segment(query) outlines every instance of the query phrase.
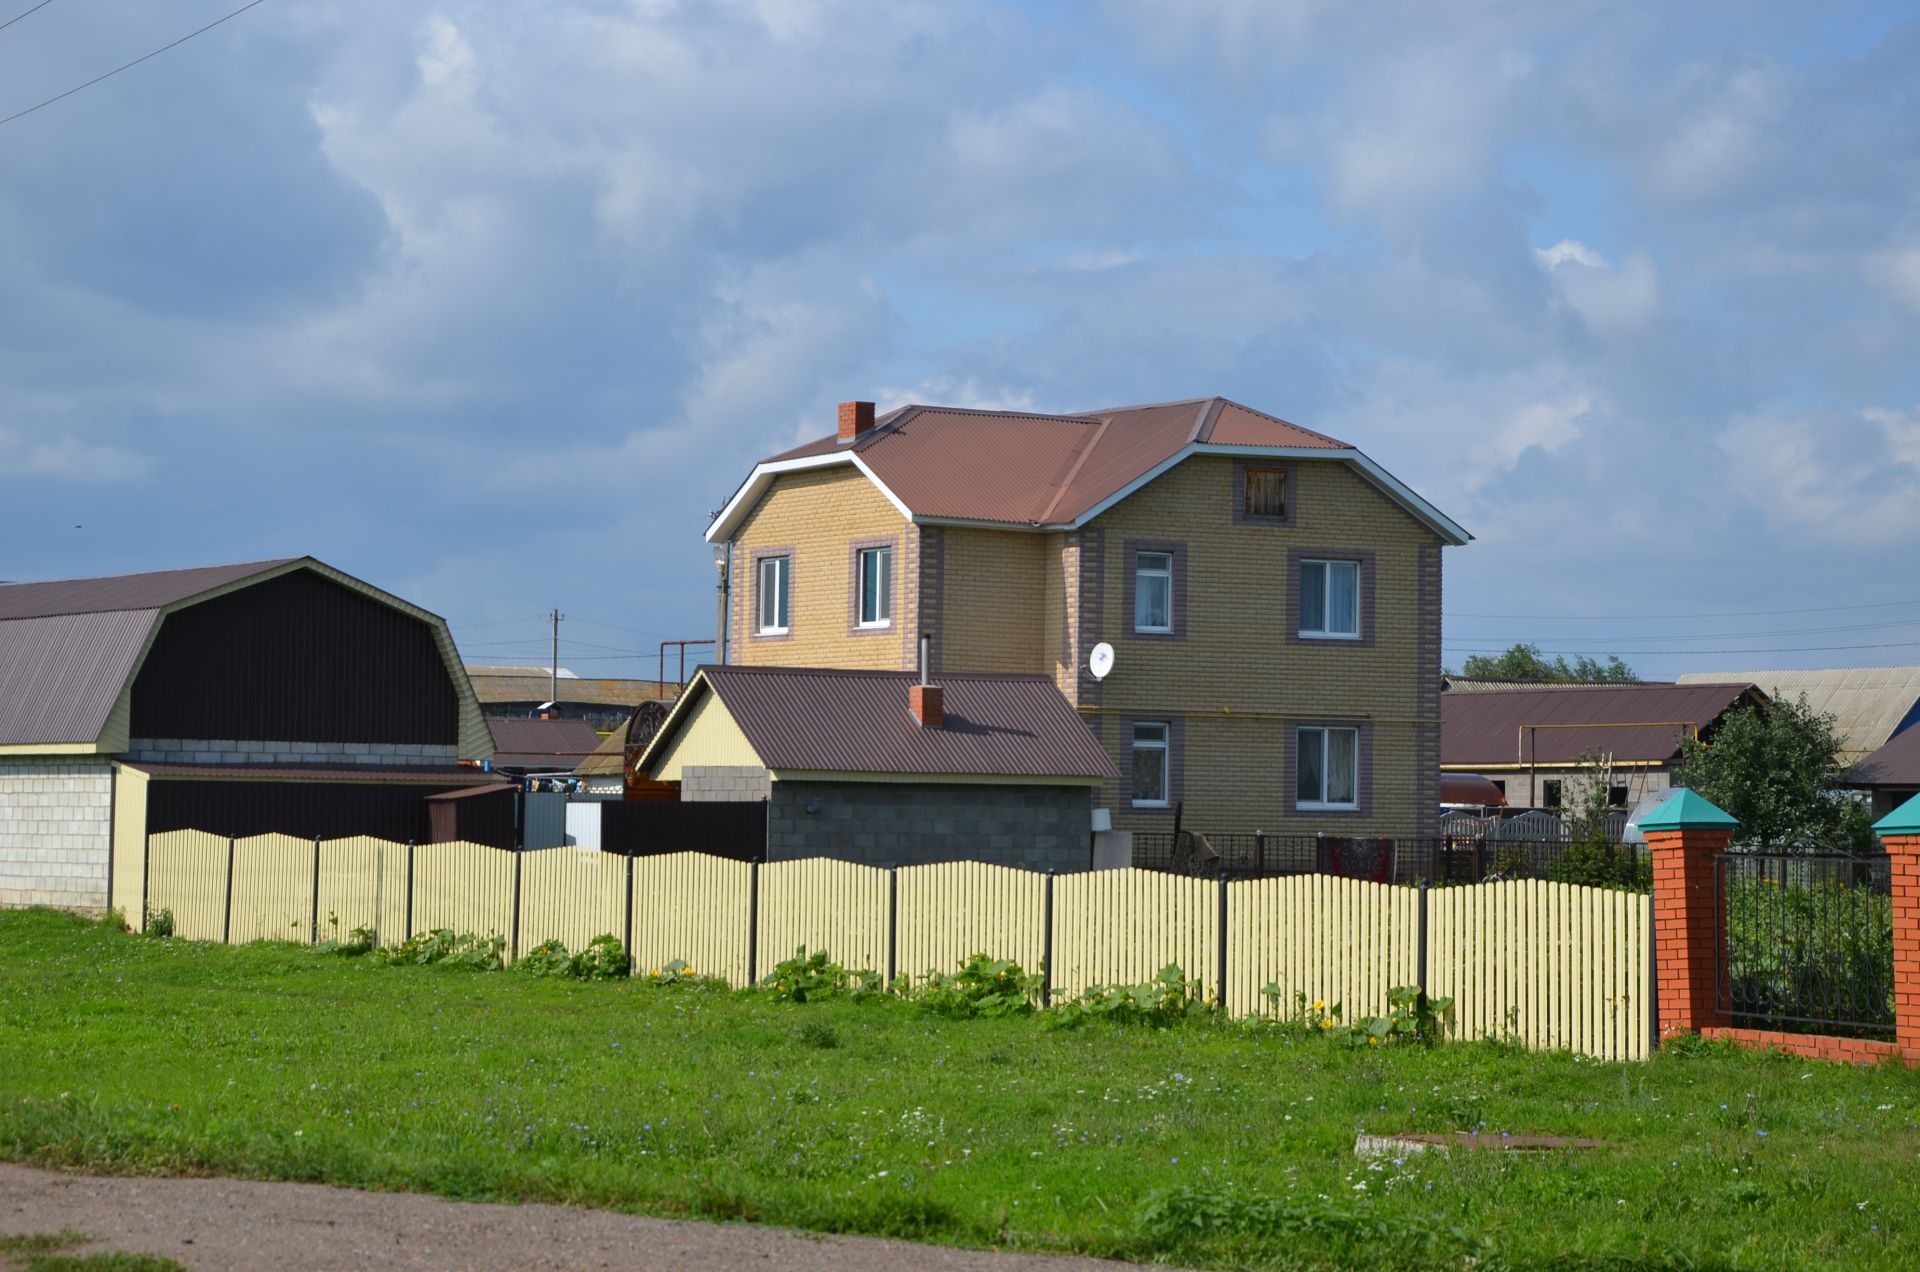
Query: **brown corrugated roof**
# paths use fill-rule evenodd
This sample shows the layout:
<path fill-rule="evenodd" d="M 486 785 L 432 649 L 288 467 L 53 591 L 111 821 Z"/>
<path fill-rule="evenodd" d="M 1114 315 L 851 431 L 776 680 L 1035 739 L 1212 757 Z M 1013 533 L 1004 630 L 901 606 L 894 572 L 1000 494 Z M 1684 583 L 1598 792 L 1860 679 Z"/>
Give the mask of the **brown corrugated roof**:
<path fill-rule="evenodd" d="M 162 607 L 288 564 L 280 560 L 95 578 L 0 585 L 0 745 L 85 743 L 97 740 L 142 651 Z"/>
<path fill-rule="evenodd" d="M 1920 788 L 1920 724 L 1911 725 L 1860 762 L 1856 769 L 1855 784 L 1865 786 L 1903 788 Z"/>
<path fill-rule="evenodd" d="M 1586 754 L 1606 754 L 1621 762 L 1663 762 L 1676 757 L 1682 737 L 1706 728 L 1740 702 L 1764 700 L 1749 684 L 1690 685 L 1640 684 L 1493 690 L 1442 695 L 1442 763 L 1450 767 L 1573 763 Z"/>
<path fill-rule="evenodd" d="M 493 736 L 496 750 L 493 759 L 495 767 L 558 769 L 572 770 L 579 762 L 597 749 L 601 739 L 591 724 L 581 720 L 489 718 L 487 724 Z"/>
<path fill-rule="evenodd" d="M 205 592 L 288 564 L 302 558 L 285 558 L 255 562 L 93 578 L 0 585 L 0 621 L 22 618 L 157 609 Z"/>
<path fill-rule="evenodd" d="M 950 674 L 942 676 L 945 724 L 937 728 L 920 727 L 908 708 L 908 689 L 916 680 L 914 673 L 810 668 L 711 666 L 702 668 L 694 685 L 714 692 L 765 764 L 775 771 L 947 776 L 1113 779 L 1117 775 L 1103 749 L 1051 679 L 1043 675 Z M 651 762 L 672 734 L 666 729 L 650 745 L 645 762 Z"/>
<path fill-rule="evenodd" d="M 644 679 L 590 678 L 561 676 L 558 680 L 558 702 L 565 704 L 632 707 L 643 701 L 675 697 L 678 691 L 677 684 Z M 554 683 L 549 673 L 516 668 L 498 668 L 469 664 L 466 669 L 477 698 L 483 705 L 506 703 L 541 703 L 551 699 Z"/>
<path fill-rule="evenodd" d="M 891 412 L 850 445 L 828 436 L 771 457 L 769 463 L 852 451 L 917 516 L 1036 525 L 1071 521 L 1138 480 L 1191 444 L 1354 450 L 1351 445 L 1218 397 L 1069 414 L 999 411 L 913 405 Z"/>

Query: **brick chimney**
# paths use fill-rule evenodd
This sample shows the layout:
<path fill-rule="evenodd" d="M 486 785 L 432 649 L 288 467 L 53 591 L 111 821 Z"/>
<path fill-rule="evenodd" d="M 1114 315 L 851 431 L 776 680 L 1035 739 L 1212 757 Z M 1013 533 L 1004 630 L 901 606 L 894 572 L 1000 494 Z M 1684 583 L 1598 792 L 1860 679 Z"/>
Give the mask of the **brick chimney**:
<path fill-rule="evenodd" d="M 920 682 L 910 687 L 909 706 L 918 723 L 924 728 L 938 728 L 943 726 L 944 720 L 943 688 L 929 683 L 931 647 L 931 635 L 923 634 L 920 639 Z"/>
<path fill-rule="evenodd" d="M 875 418 L 875 406 L 874 402 L 848 401 L 839 404 L 838 419 L 838 439 L 842 442 L 849 442 L 868 432 L 873 426 Z"/>

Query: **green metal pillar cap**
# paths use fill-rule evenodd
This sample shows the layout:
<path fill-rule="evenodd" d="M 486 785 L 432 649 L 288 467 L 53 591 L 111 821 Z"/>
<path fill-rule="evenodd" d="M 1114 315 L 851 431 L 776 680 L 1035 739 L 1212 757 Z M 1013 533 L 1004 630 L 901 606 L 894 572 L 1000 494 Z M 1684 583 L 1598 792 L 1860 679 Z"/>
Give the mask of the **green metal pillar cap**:
<path fill-rule="evenodd" d="M 1689 789 L 1682 789 L 1674 796 L 1668 799 L 1638 824 L 1642 831 L 1697 829 L 1730 829 L 1739 825 L 1736 819 L 1704 797 Z"/>
<path fill-rule="evenodd" d="M 1882 836 L 1899 835 L 1920 835 L 1920 794 L 1916 794 L 1872 826 L 1875 833 Z"/>

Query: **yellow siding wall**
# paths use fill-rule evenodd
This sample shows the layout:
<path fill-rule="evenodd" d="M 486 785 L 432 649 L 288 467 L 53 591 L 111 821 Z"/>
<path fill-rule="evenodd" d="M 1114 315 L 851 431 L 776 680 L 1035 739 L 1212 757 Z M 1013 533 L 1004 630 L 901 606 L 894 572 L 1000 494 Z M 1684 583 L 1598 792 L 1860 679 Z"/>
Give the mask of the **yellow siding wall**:
<path fill-rule="evenodd" d="M 941 609 L 942 671 L 1052 673 L 1047 639 L 1049 552 L 1057 559 L 1061 536 L 1021 532 L 949 527 L 944 530 L 945 555 Z M 1056 633 L 1058 608 L 1053 610 Z"/>
<path fill-rule="evenodd" d="M 1437 648 L 1429 659 L 1417 646 L 1423 616 L 1418 578 L 1420 551 L 1437 537 L 1341 463 L 1308 461 L 1295 464 L 1292 527 L 1235 526 L 1233 459 L 1200 455 L 1190 458 L 1092 522 L 1104 533 L 1105 592 L 1099 629 L 1081 632 L 1081 651 L 1102 639 L 1116 646 L 1116 669 L 1101 687 L 1096 714 L 1105 718 L 1104 741 L 1124 773 L 1129 740 L 1125 716 L 1185 716 L 1185 825 L 1199 830 L 1405 834 L 1432 817 L 1417 799 L 1416 723 L 1421 718 L 1422 677 L 1438 676 Z M 1374 645 L 1290 643 L 1285 628 L 1290 549 L 1370 550 L 1374 555 Z M 1284 813 L 1284 742 L 1294 720 L 1372 722 L 1371 808 L 1366 818 Z M 1128 539 L 1183 542 L 1187 547 L 1186 639 L 1177 641 L 1137 639 L 1124 627 L 1129 579 Z M 1171 815 L 1130 812 L 1124 792 L 1111 785 L 1103 794 L 1121 829 L 1170 829 Z M 1425 621 L 1438 623 L 1437 589 Z"/>
<path fill-rule="evenodd" d="M 729 661 L 749 665 L 818 666 L 897 670 L 912 666 L 914 615 L 910 612 L 908 522 L 865 476 L 849 466 L 781 474 L 734 535 Z M 854 541 L 895 537 L 893 626 L 880 634 L 851 634 Z M 754 550 L 787 547 L 793 548 L 790 637 L 771 639 L 756 638 Z"/>
<path fill-rule="evenodd" d="M 112 840 L 112 873 L 109 881 L 110 907 L 118 909 L 137 931 L 141 928 L 142 891 L 147 840 L 147 789 L 149 778 L 145 772 L 116 763 L 114 777 Z"/>
<path fill-rule="evenodd" d="M 690 717 L 651 771 L 653 779 L 659 781 L 681 781 L 685 766 L 765 767 L 744 734 L 715 694 L 708 688 L 690 711 Z"/>

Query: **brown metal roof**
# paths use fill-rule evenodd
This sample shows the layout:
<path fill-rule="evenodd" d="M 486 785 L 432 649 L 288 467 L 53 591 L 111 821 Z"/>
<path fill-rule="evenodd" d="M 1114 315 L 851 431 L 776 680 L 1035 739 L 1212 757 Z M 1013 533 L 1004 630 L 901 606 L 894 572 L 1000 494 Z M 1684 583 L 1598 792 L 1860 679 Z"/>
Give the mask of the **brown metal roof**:
<path fill-rule="evenodd" d="M 0 585 L 0 622 L 20 618 L 156 609 L 291 563 L 302 558 L 287 558 L 255 562 L 93 578 Z"/>
<path fill-rule="evenodd" d="M 1908 727 L 1859 763 L 1855 775 L 1855 785 L 1901 789 L 1920 789 L 1920 723 Z"/>
<path fill-rule="evenodd" d="M 553 698 L 554 682 L 549 673 L 516 668 L 504 668 L 468 664 L 466 669 L 477 698 L 483 705 L 507 703 L 540 703 L 552 700 L 565 704 L 632 707 L 643 701 L 675 697 L 678 691 L 678 684 L 647 679 L 592 678 L 563 676 L 558 678 L 558 699 Z"/>
<path fill-rule="evenodd" d="M 1765 701 L 1749 683 L 1708 685 L 1645 684 L 1492 690 L 1442 695 L 1442 763 L 1451 767 L 1574 763 L 1587 754 L 1604 754 L 1623 762 L 1663 762 L 1675 758 L 1682 738 L 1709 727 L 1731 708 L 1745 701 Z"/>
<path fill-rule="evenodd" d="M 571 770 L 600 746 L 600 736 L 590 723 L 581 720 L 489 718 L 487 722 L 494 739 L 496 751 L 493 760 L 495 767 L 558 769 Z"/>
<path fill-rule="evenodd" d="M 1112 779 L 1117 776 L 1102 747 L 1050 678 L 1042 675 L 951 674 L 942 676 L 945 724 L 937 728 L 920 727 L 908 708 L 908 690 L 916 680 L 914 673 L 806 668 L 711 666 L 702 668 L 694 684 L 713 690 L 767 767 L 779 771 L 946 776 Z M 657 754 L 669 735 L 664 729 L 649 748 L 648 757 Z"/>
<path fill-rule="evenodd" d="M 1191 444 L 1352 450 L 1351 445 L 1218 397 L 1070 414 L 1031 413 L 913 405 L 891 412 L 850 445 L 828 436 L 772 457 L 769 463 L 851 451 L 917 516 L 1038 525 L 1072 520 L 1144 476 Z"/>
<path fill-rule="evenodd" d="M 51 615 L 0 622 L 0 744 L 87 743 L 99 737 L 155 621 L 156 610 Z"/>
<path fill-rule="evenodd" d="M 348 765 L 200 764 L 133 762 L 126 766 L 159 778 L 209 779 L 227 781 L 292 781 L 402 784 L 512 788 L 512 784 L 495 775 L 470 767 L 403 766 L 392 768 L 373 768 Z"/>

